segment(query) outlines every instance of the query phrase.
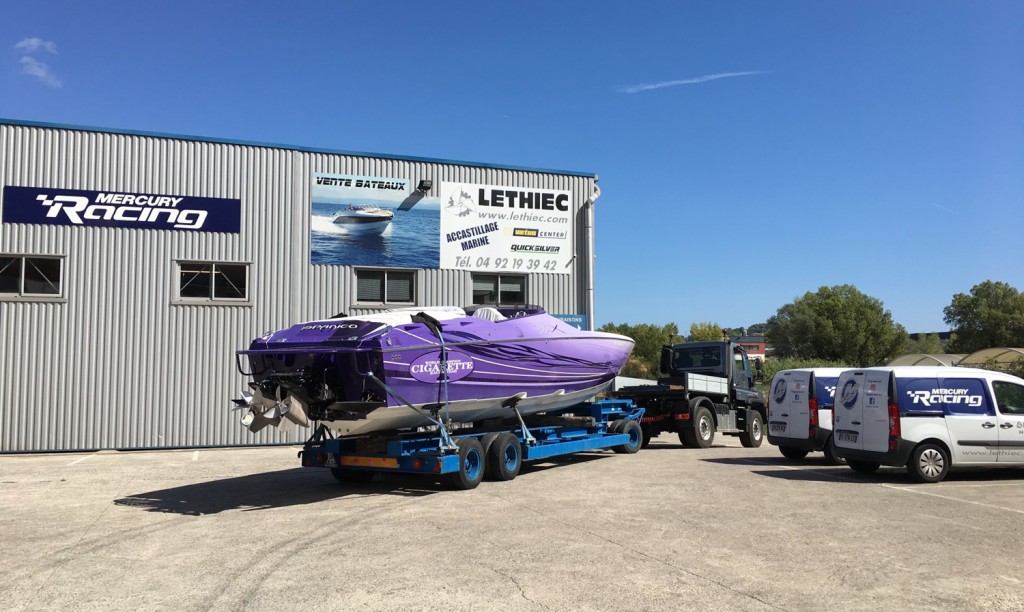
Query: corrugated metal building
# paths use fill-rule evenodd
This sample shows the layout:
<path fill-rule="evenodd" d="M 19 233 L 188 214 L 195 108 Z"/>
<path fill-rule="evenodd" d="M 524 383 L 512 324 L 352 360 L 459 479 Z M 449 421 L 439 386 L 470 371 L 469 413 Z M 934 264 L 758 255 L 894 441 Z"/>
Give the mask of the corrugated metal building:
<path fill-rule="evenodd" d="M 342 312 L 357 314 L 401 306 L 463 305 L 488 302 L 533 303 L 588 328 L 593 322 L 593 201 L 597 194 L 595 174 L 505 167 L 483 164 L 35 123 L 0 119 L 0 382 L 0 452 L 184 447 L 302 442 L 310 430 L 248 432 L 228 406 L 246 380 L 235 368 L 234 352 L 265 331 Z M 392 209 L 394 225 L 382 233 L 354 234 L 332 222 L 332 213 L 350 204 Z"/>

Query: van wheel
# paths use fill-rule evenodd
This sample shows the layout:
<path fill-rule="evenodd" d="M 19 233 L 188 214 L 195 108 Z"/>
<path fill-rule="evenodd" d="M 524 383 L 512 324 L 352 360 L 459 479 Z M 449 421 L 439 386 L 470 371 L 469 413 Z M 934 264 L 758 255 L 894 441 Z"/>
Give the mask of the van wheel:
<path fill-rule="evenodd" d="M 912 478 L 918 482 L 925 483 L 935 483 L 944 479 L 949 469 L 949 458 L 947 452 L 940 446 L 933 444 L 923 444 L 913 450 L 907 464 L 907 469 Z"/>
<path fill-rule="evenodd" d="M 747 418 L 747 425 L 746 430 L 739 435 L 742 446 L 749 448 L 755 448 L 761 446 L 763 435 L 763 424 L 761 416 L 759 412 L 749 411 Z"/>
<path fill-rule="evenodd" d="M 785 446 L 780 446 L 779 449 L 782 455 L 788 459 L 798 461 L 804 458 L 808 454 L 808 450 Z"/>
<path fill-rule="evenodd" d="M 850 468 L 859 473 L 868 474 L 876 472 L 879 468 L 880 464 L 875 462 L 861 461 L 860 460 L 848 459 L 847 462 Z"/>
<path fill-rule="evenodd" d="M 833 436 L 830 436 L 823 449 L 826 463 L 830 465 L 839 465 L 845 462 L 845 460 L 839 457 L 836 453 Z"/>

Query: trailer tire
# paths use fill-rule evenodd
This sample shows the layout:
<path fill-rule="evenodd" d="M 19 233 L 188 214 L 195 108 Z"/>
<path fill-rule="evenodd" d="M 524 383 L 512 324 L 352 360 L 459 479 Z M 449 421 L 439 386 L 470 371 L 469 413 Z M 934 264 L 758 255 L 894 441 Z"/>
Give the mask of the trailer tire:
<path fill-rule="evenodd" d="M 739 436 L 742 446 L 748 448 L 756 448 L 761 445 L 763 438 L 763 422 L 760 413 L 751 409 L 747 414 L 747 421 L 745 430 Z"/>
<path fill-rule="evenodd" d="M 630 437 L 628 443 L 613 447 L 613 451 L 617 453 L 628 454 L 633 454 L 639 451 L 643 445 L 644 435 L 640 424 L 632 420 L 628 420 L 618 433 L 626 434 Z"/>
<path fill-rule="evenodd" d="M 625 419 L 616 419 L 611 422 L 608 427 L 608 433 L 613 434 L 617 434 L 622 433 L 622 429 L 627 422 Z"/>
<path fill-rule="evenodd" d="M 779 446 L 779 450 L 784 457 L 793 461 L 798 461 L 804 459 L 808 453 L 808 450 L 787 446 Z"/>
<path fill-rule="evenodd" d="M 521 445 L 517 437 L 510 433 L 503 433 L 498 435 L 491 445 L 486 455 L 488 476 L 499 481 L 509 481 L 514 479 L 520 472 L 522 465 L 522 450 Z"/>
<path fill-rule="evenodd" d="M 484 435 L 480 438 L 480 440 L 484 455 L 484 457 L 487 457 L 490 449 L 495 440 L 497 439 L 500 434 L 499 432 L 492 432 Z M 489 471 L 485 475 L 490 476 Z"/>
<path fill-rule="evenodd" d="M 459 449 L 459 471 L 444 475 L 448 485 L 455 489 L 466 490 L 476 488 L 482 480 L 485 472 L 485 458 L 480 441 L 475 438 L 468 437 L 458 439 L 456 443 Z"/>
<path fill-rule="evenodd" d="M 713 443 L 715 435 L 715 424 L 711 412 L 705 407 L 699 407 L 695 413 L 692 430 L 691 428 L 696 446 L 703 449 L 709 448 Z"/>
<path fill-rule="evenodd" d="M 341 468 L 331 468 L 331 472 L 335 479 L 342 483 L 351 484 L 357 484 L 366 483 L 373 479 L 377 472 L 362 470 L 356 470 Z"/>

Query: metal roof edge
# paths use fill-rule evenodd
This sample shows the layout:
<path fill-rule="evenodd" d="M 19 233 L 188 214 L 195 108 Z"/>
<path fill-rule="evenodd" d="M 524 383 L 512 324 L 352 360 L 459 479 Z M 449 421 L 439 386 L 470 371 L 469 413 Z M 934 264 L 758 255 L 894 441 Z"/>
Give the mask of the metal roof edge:
<path fill-rule="evenodd" d="M 593 178 L 597 180 L 597 173 L 553 169 L 535 168 L 456 160 L 379 153 L 361 152 L 242 140 L 113 128 L 102 128 L 98 127 L 4 118 L 0 116 L 0 125 L 6 125 L 84 131 L 98 133 L 107 133 L 173 139 L 198 142 L 258 147 L 314 153 L 352 156 L 415 162 L 433 163 L 493 169 Z"/>

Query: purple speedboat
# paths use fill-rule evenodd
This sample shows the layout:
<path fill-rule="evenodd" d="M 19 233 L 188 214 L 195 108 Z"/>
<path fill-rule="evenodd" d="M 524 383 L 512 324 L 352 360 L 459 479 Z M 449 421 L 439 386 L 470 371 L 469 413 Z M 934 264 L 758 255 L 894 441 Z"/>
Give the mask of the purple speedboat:
<path fill-rule="evenodd" d="M 536 308 L 478 307 L 470 310 L 445 307 L 392 310 L 374 315 L 345 316 L 301 324 L 255 339 L 248 348 L 237 353 L 248 360 L 248 372 L 239 362 L 239 369 L 254 379 L 238 406 L 249 409 L 241 421 L 254 432 L 270 425 L 286 428 L 318 421 L 338 435 L 349 436 L 379 431 L 408 429 L 437 423 L 438 418 L 458 423 L 473 422 L 555 410 L 583 402 L 609 386 L 633 350 L 633 339 L 616 334 L 578 330 Z"/>

